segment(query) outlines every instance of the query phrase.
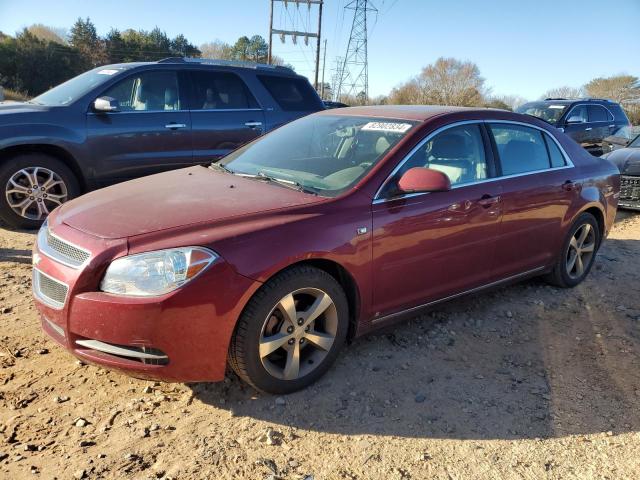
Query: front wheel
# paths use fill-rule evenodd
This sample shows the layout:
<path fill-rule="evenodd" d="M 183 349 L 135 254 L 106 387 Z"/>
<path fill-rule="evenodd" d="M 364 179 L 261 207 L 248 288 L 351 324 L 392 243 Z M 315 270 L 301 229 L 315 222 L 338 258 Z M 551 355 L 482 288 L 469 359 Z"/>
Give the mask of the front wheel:
<path fill-rule="evenodd" d="M 342 287 L 332 276 L 322 270 L 306 266 L 298 266 L 290 269 L 278 275 L 265 284 L 249 302 L 238 322 L 229 350 L 229 361 L 233 369 L 243 380 L 262 391 L 279 394 L 292 392 L 308 386 L 322 376 L 334 361 L 346 337 L 348 326 L 348 303 Z"/>
<path fill-rule="evenodd" d="M 70 169 L 62 162 L 54 157 L 37 153 L 31 153 L 18 155 L 0 165 L 0 185 L 3 190 L 0 199 L 0 218 L 13 227 L 31 229 L 38 228 L 53 209 L 72 198 L 79 195 L 80 191 L 78 180 Z"/>
<path fill-rule="evenodd" d="M 584 213 L 579 216 L 570 229 L 562 248 L 561 253 L 553 270 L 547 277 L 548 282 L 556 286 L 567 288 L 575 287 L 584 280 L 592 267 L 601 239 L 601 233 L 596 219 L 589 213 Z"/>

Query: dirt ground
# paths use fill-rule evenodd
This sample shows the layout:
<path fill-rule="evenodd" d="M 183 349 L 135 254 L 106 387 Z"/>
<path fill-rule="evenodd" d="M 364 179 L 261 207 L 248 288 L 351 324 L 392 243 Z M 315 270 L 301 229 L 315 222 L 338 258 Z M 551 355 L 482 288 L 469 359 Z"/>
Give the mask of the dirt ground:
<path fill-rule="evenodd" d="M 0 479 L 37 478 L 280 479 L 563 479 L 578 478 L 635 479 L 640 478 L 640 215 L 620 212 L 613 232 L 603 246 L 588 280 L 573 290 L 555 289 L 535 280 L 458 300 L 382 333 L 357 340 L 345 350 L 329 373 L 313 387 L 283 398 L 256 393 L 231 375 L 221 384 L 162 384 L 137 380 L 79 362 L 43 336 L 30 295 L 30 252 L 34 234 L 0 230 Z"/>

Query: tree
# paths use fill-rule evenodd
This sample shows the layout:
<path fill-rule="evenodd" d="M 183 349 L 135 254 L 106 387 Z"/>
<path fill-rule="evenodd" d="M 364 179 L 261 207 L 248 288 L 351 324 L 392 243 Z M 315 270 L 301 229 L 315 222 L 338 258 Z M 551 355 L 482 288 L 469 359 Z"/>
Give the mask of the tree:
<path fill-rule="evenodd" d="M 251 40 L 246 36 L 241 36 L 236 42 L 232 48 L 232 56 L 235 60 L 246 61 L 250 60 L 250 46 Z"/>
<path fill-rule="evenodd" d="M 546 98 L 565 98 L 569 99 L 576 98 L 580 98 L 584 96 L 584 92 L 582 87 L 561 86 L 556 88 L 551 89 L 544 93 L 541 97 L 542 100 Z"/>
<path fill-rule="evenodd" d="M 431 104 L 441 105 L 478 106 L 482 104 L 488 92 L 484 85 L 484 80 L 481 76 L 477 65 L 468 61 L 464 62 L 453 58 L 440 57 L 434 63 L 424 67 L 420 75 L 393 89 L 389 97 L 390 103 Z"/>
<path fill-rule="evenodd" d="M 56 29 L 52 27 L 46 26 L 40 23 L 41 24 L 34 24 L 27 28 L 28 31 L 37 38 L 41 40 L 48 41 L 61 44 L 66 44 L 66 34 L 63 29 Z"/>
<path fill-rule="evenodd" d="M 601 77 L 592 80 L 583 87 L 589 96 L 599 98 L 605 98 L 613 100 L 619 103 L 625 104 L 640 99 L 640 86 L 638 77 L 630 75 L 617 75 L 605 78 Z"/>
<path fill-rule="evenodd" d="M 227 43 L 220 40 L 216 40 L 200 45 L 199 50 L 201 51 L 202 57 L 207 58 L 216 59 L 231 60 L 233 57 L 233 47 Z"/>
<path fill-rule="evenodd" d="M 249 41 L 247 53 L 250 60 L 257 63 L 266 63 L 268 58 L 268 44 L 262 36 L 258 35 L 253 35 Z"/>
<path fill-rule="evenodd" d="M 104 47 L 102 40 L 98 37 L 96 29 L 88 16 L 85 20 L 79 18 L 71 29 L 69 37 L 69 44 L 79 52 L 80 56 L 84 63 L 84 68 L 89 69 L 104 63 L 107 58 L 107 54 Z"/>
<path fill-rule="evenodd" d="M 189 57 L 199 57 L 201 54 L 200 50 L 193 45 L 188 41 L 184 35 L 180 34 L 171 41 L 170 48 L 172 54 L 180 56 Z"/>

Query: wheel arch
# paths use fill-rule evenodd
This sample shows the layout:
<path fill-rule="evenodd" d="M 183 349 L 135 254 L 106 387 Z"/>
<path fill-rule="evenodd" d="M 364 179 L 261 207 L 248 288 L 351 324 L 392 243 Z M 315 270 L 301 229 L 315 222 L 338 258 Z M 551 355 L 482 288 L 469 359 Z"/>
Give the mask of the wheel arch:
<path fill-rule="evenodd" d="M 310 266 L 322 270 L 330 275 L 340 284 L 344 291 L 347 298 L 349 310 L 349 326 L 347 335 L 347 339 L 350 340 L 356 336 L 357 324 L 359 318 L 361 306 L 361 299 L 360 290 L 354 276 L 342 265 L 334 260 L 323 258 L 309 258 L 292 263 L 274 272 L 266 279 L 264 283 L 268 282 L 272 278 L 285 271 L 300 266 Z"/>
<path fill-rule="evenodd" d="M 594 216 L 598 225 L 600 233 L 600 237 L 599 242 L 600 240 L 600 244 L 604 238 L 606 234 L 605 229 L 606 228 L 605 223 L 605 218 L 604 213 L 598 206 L 593 205 L 586 208 L 579 213 L 579 215 L 583 213 L 588 213 Z"/>
<path fill-rule="evenodd" d="M 66 149 L 57 145 L 49 144 L 21 144 L 10 146 L 0 150 L 0 164 L 20 154 L 38 153 L 51 156 L 63 162 L 66 166 L 70 168 L 76 177 L 80 185 L 82 193 L 86 191 L 88 187 L 86 180 L 78 163 L 74 156 Z"/>

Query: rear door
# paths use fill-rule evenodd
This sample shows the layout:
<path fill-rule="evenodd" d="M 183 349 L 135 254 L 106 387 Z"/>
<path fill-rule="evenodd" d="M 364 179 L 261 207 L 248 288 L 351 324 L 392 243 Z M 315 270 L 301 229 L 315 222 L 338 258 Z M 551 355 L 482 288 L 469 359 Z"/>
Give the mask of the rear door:
<path fill-rule="evenodd" d="M 175 70 L 159 69 L 133 73 L 98 95 L 115 98 L 119 104 L 118 111 L 108 113 L 89 111 L 87 115 L 87 147 L 94 157 L 96 167 L 94 178 L 101 183 L 105 183 L 132 178 L 189 165 L 193 162 L 191 135 L 191 120 L 184 93 L 184 86 Z"/>
<path fill-rule="evenodd" d="M 315 91 L 306 79 L 297 77 L 287 76 L 280 76 L 265 74 L 259 74 L 257 77 L 259 82 L 273 99 L 278 108 L 268 109 L 267 116 L 268 130 L 276 128 L 293 120 L 324 109 L 324 105 Z"/>
<path fill-rule="evenodd" d="M 613 130 L 614 125 L 613 122 L 613 117 L 602 105 L 588 105 L 589 127 L 591 127 L 591 139 L 594 144 L 601 145 L 604 138 L 610 135 Z"/>
<path fill-rule="evenodd" d="M 561 240 L 561 225 L 567 211 L 576 198 L 580 185 L 574 183 L 575 170 L 550 134 L 533 127 L 505 122 L 490 122 L 488 126 L 494 142 L 499 163 L 501 179 L 495 182 L 501 185 L 503 210 L 499 237 L 497 242 L 494 272 L 496 280 L 543 268 L 552 262 L 560 248 Z"/>
<path fill-rule="evenodd" d="M 190 71 L 192 89 L 190 104 L 194 158 L 194 162 L 205 164 L 218 159 L 259 136 L 265 131 L 265 116 L 263 110 L 240 76 L 233 72 L 209 69 Z"/>

